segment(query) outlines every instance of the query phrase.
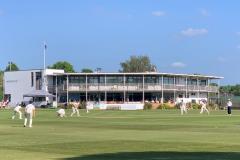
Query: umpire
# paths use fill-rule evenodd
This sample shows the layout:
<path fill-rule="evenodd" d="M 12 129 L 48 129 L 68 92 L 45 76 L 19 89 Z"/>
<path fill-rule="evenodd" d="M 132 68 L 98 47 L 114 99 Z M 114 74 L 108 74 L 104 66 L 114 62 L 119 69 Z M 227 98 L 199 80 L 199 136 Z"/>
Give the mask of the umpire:
<path fill-rule="evenodd" d="M 228 115 L 231 115 L 232 105 L 231 99 L 228 99 L 227 106 Z"/>

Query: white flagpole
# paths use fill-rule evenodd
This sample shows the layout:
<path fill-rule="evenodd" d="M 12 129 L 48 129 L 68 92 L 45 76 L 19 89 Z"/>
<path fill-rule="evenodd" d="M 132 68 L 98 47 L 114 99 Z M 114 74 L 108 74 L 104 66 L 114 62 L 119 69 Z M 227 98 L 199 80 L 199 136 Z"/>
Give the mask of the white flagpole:
<path fill-rule="evenodd" d="M 46 42 L 44 40 L 44 72 L 46 68 Z"/>
<path fill-rule="evenodd" d="M 44 58 L 43 56 L 44 60 L 44 71 L 43 75 L 44 73 L 43 78 L 44 76 L 43 83 L 44 83 L 43 86 L 44 90 L 48 91 L 46 90 L 48 90 L 47 87 L 47 82 L 46 77 L 47 79 L 46 74 L 46 43 L 44 40 L 44 48 L 43 52 L 44 56 L 43 54 Z"/>

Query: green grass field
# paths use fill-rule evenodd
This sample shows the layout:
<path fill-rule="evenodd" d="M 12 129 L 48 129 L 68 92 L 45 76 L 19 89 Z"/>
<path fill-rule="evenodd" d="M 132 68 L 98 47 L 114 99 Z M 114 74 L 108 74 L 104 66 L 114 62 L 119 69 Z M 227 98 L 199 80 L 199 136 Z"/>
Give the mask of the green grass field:
<path fill-rule="evenodd" d="M 21 159 L 28 160 L 54 160 L 58 159 L 63 160 L 138 160 L 225 160 L 240 160 L 240 111 L 233 111 L 233 115 L 230 117 L 226 115 L 225 111 L 212 111 L 210 115 L 200 115 L 198 110 L 190 111 L 188 115 L 180 116 L 179 111 L 173 110 L 135 111 L 92 111 L 89 115 L 81 111 L 81 117 L 69 117 L 61 119 L 56 117 L 55 110 L 37 110 L 37 116 L 33 122 L 33 128 L 23 128 L 23 120 L 11 120 L 12 111 L 8 110 L 0 110 L 0 159 L 7 160 Z M 67 110 L 68 116 L 72 110 Z"/>

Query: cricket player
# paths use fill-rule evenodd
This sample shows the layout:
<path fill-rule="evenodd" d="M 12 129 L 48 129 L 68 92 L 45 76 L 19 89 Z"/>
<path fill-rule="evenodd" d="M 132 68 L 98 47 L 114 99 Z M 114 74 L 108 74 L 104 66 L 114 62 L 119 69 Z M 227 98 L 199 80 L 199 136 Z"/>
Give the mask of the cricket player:
<path fill-rule="evenodd" d="M 16 104 L 18 105 L 14 108 L 12 119 L 15 119 L 16 114 L 18 113 L 19 115 L 19 119 L 22 119 L 22 115 L 21 108 L 22 108 L 20 104 Z"/>
<path fill-rule="evenodd" d="M 72 103 L 71 102 L 72 106 L 72 109 L 71 118 L 76 112 L 78 117 L 80 116 L 78 108 L 79 107 L 79 103 L 75 101 Z"/>
<path fill-rule="evenodd" d="M 25 114 L 24 127 L 28 126 L 27 125 L 28 120 L 29 122 L 29 126 L 31 129 L 32 125 L 32 120 L 34 116 L 35 118 L 35 107 L 32 103 L 31 101 L 26 107 L 25 109 L 25 113 L 24 116 Z"/>
<path fill-rule="evenodd" d="M 229 100 L 228 98 L 227 107 L 228 115 L 232 116 L 231 115 L 232 103 L 230 98 Z"/>
<path fill-rule="evenodd" d="M 60 118 L 66 117 L 65 112 L 66 111 L 62 108 L 57 111 L 57 116 L 62 117 Z"/>
<path fill-rule="evenodd" d="M 181 111 L 181 115 L 183 115 L 185 112 L 187 115 L 187 108 L 186 103 L 182 100 L 181 99 L 180 107 Z"/>
<path fill-rule="evenodd" d="M 89 113 L 89 102 L 87 102 L 86 105 L 86 113 Z"/>
<path fill-rule="evenodd" d="M 207 104 L 205 100 L 201 100 L 200 102 L 201 108 L 200 114 L 202 114 L 205 110 L 209 115 L 209 111 L 206 106 L 207 106 Z"/>

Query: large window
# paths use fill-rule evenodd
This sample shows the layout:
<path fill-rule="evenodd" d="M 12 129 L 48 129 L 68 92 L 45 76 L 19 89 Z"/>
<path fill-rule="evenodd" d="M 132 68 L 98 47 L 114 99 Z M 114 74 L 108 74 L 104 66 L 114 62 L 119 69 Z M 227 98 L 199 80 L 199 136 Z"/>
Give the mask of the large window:
<path fill-rule="evenodd" d="M 126 76 L 126 83 L 142 83 L 143 81 L 143 77 L 141 76 Z"/>
<path fill-rule="evenodd" d="M 42 72 L 38 72 L 34 73 L 36 74 L 36 90 L 41 90 L 42 88 Z"/>
<path fill-rule="evenodd" d="M 200 82 L 199 82 L 201 86 L 206 86 L 207 84 L 207 80 L 200 80 Z"/>
<path fill-rule="evenodd" d="M 176 84 L 179 85 L 186 85 L 186 78 L 184 77 L 176 77 Z"/>
<path fill-rule="evenodd" d="M 88 83 L 92 84 L 96 84 L 105 83 L 105 76 L 88 76 Z"/>
<path fill-rule="evenodd" d="M 34 85 L 34 72 L 31 72 L 31 87 L 35 86 Z"/>
<path fill-rule="evenodd" d="M 174 84 L 174 77 L 163 77 L 163 83 L 166 84 Z"/>
<path fill-rule="evenodd" d="M 197 85 L 197 79 L 188 79 L 188 85 Z"/>
<path fill-rule="evenodd" d="M 86 81 L 86 77 L 84 76 L 69 76 L 69 83 L 85 83 Z"/>
<path fill-rule="evenodd" d="M 157 84 L 161 83 L 160 77 L 158 76 L 145 76 L 145 80 L 144 78 L 145 83 L 150 83 Z"/>
<path fill-rule="evenodd" d="M 124 80 L 123 76 L 107 76 L 106 79 L 107 83 L 111 84 L 112 83 L 118 84 L 119 83 L 123 83 L 124 82 L 123 78 Z"/>

